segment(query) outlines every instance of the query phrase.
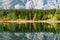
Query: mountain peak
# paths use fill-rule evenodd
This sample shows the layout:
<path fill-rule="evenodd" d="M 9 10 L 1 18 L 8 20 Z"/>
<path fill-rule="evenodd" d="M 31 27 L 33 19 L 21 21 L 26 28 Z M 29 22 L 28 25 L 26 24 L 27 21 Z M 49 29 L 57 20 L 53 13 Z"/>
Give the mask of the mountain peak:
<path fill-rule="evenodd" d="M 60 0 L 1 0 L 0 3 L 0 9 L 8 9 L 13 8 L 18 9 L 22 8 L 27 9 L 35 8 L 33 9 L 51 9 L 56 8 L 60 8 Z"/>

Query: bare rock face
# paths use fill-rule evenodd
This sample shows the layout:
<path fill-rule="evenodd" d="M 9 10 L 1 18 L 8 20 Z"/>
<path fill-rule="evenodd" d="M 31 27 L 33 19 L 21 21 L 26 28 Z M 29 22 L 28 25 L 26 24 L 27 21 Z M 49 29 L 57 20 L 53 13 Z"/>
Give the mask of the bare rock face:
<path fill-rule="evenodd" d="M 57 35 L 53 33 L 44 33 L 40 32 L 42 33 L 0 33 L 0 40 L 60 40 L 60 35 Z"/>

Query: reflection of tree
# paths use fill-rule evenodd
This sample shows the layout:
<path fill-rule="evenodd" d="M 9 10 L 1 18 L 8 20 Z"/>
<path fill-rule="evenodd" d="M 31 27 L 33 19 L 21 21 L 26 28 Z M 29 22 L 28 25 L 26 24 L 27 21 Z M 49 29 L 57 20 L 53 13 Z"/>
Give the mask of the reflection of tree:
<path fill-rule="evenodd" d="M 56 11 L 56 9 L 51 10 L 53 9 L 49 10 L 41 10 L 29 9 L 31 10 L 25 9 L 21 9 L 17 10 L 0 10 L 0 20 L 2 18 L 9 18 L 9 20 L 14 20 L 12 21 L 19 19 L 21 19 L 18 21 L 25 20 L 32 20 L 36 21 L 41 20 L 45 20 L 49 21 L 53 20 L 53 21 L 57 20 L 57 15 L 58 13 L 59 15 L 59 11 Z M 15 23 L 17 24 L 11 23 L 9 23 L 11 24 L 7 26 L 2 29 L 2 26 L 1 29 L 2 31 L 4 29 L 6 31 L 15 32 L 13 31 L 18 32 L 41 32 L 39 31 L 44 32 L 42 31 L 49 32 L 55 32 L 56 28 L 57 28 L 57 24 L 56 23 L 52 23 L 48 22 L 46 23 L 30 23 L 32 24 L 28 23 L 29 24 L 25 23 L 25 24 L 20 23 L 22 24 Z M 59 20 L 60 18 L 60 17 L 58 17 Z M 4 19 L 2 19 L 2 20 L 3 20 Z M 6 20 L 5 19 L 5 21 L 6 21 Z"/>

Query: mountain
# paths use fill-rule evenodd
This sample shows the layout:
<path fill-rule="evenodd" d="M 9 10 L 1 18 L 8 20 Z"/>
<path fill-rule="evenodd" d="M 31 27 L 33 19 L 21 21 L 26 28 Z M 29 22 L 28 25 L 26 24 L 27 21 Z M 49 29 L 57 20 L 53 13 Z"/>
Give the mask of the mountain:
<path fill-rule="evenodd" d="M 56 8 L 60 8 L 60 0 L 0 0 L 0 9 L 18 9 L 22 8 L 27 9 L 33 9 L 31 8 L 38 9 L 51 9 Z"/>
<path fill-rule="evenodd" d="M 2 32 L 4 33 L 0 33 L 0 40 L 60 40 L 60 34 L 48 33 L 43 32 L 35 33 L 8 33 Z"/>

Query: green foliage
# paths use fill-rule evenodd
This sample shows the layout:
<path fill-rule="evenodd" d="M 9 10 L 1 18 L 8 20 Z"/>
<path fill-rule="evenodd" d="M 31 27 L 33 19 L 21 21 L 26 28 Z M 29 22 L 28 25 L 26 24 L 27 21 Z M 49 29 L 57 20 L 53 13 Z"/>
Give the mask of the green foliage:
<path fill-rule="evenodd" d="M 19 18 L 29 20 L 38 20 L 36 21 L 41 20 L 48 20 L 53 18 L 54 17 L 58 19 L 56 20 L 60 20 L 60 9 L 56 9 L 46 10 L 48 9 L 44 10 L 32 9 L 27 10 L 29 9 L 18 9 L 20 10 L 14 9 L 15 10 L 11 9 L 9 10 L 0 10 L 0 19 L 5 18 L 3 17 L 10 18 L 7 20 L 15 20 Z M 55 28 L 56 27 L 52 25 L 48 23 L 35 23 L 21 24 L 16 24 L 18 23 L 14 24 L 9 23 L 9 25 L 4 25 L 6 26 L 0 25 L 0 32 L 4 32 L 2 31 L 9 32 L 52 32 L 57 33 L 55 32 L 60 33 L 59 31 L 60 29 L 57 28 L 59 28 L 57 24 L 57 27 Z M 49 25 L 51 27 L 52 26 L 52 28 L 48 28 Z M 50 17 L 48 17 L 49 14 Z M 57 17 L 54 16 L 57 15 Z M 52 18 L 51 16 L 52 14 Z M 50 14 L 51 14 L 51 15 L 50 16 Z"/>

